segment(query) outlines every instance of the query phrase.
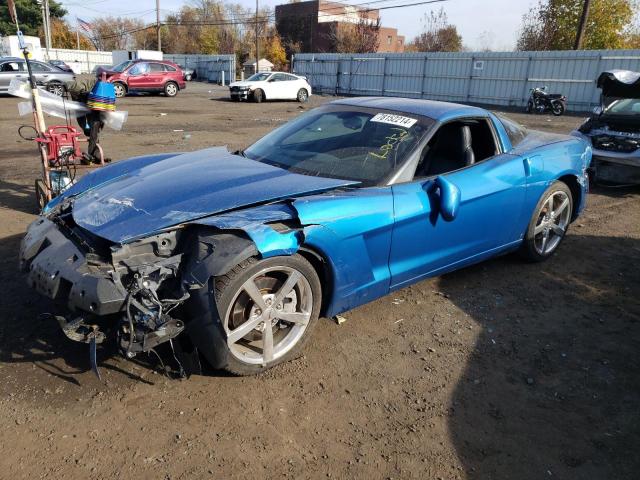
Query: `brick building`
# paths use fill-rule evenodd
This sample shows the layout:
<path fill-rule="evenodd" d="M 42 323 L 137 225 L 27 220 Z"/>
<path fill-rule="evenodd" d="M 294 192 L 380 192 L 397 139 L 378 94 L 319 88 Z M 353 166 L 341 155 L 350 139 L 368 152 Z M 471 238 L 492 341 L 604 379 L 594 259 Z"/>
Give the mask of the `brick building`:
<path fill-rule="evenodd" d="M 278 5 L 275 7 L 276 25 L 279 34 L 285 44 L 297 44 L 300 52 L 333 52 L 331 34 L 337 25 L 343 23 L 350 23 L 354 24 L 365 22 L 375 25 L 379 20 L 379 10 L 372 10 L 325 0 L 312 0 Z M 404 52 L 404 36 L 399 35 L 396 28 L 380 27 L 378 33 L 379 39 L 378 52 Z"/>

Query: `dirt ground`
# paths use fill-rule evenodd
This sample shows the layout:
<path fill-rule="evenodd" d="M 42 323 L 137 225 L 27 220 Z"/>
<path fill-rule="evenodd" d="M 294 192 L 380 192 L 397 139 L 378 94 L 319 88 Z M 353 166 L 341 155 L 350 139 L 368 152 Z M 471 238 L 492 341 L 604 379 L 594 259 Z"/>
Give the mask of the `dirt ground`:
<path fill-rule="evenodd" d="M 155 372 L 150 363 L 135 363 L 99 350 L 103 383 L 88 368 L 88 349 L 67 340 L 55 325 L 37 318 L 49 305 L 29 289 L 17 269 L 17 250 L 25 228 L 35 217 L 33 183 L 40 169 L 34 145 L 17 137 L 17 126 L 31 120 L 18 117 L 15 99 L 3 97 L 0 106 L 0 479 L 144 478 L 155 479 L 232 478 L 555 479 L 637 479 L 640 466 L 640 359 L 640 189 L 595 189 L 583 216 L 575 223 L 557 254 L 545 264 L 527 264 L 510 255 L 418 284 L 345 314 L 347 322 L 341 325 L 323 319 L 303 357 L 255 378 L 237 378 L 215 373 L 174 381 Z M 195 82 L 175 98 L 133 96 L 118 102 L 118 109 L 129 110 L 129 120 L 123 132 L 106 131 L 101 144 L 114 160 L 151 152 L 192 150 L 213 145 L 244 147 L 279 124 L 331 98 L 314 97 L 304 108 L 297 103 L 237 104 L 226 101 L 224 88 Z M 580 117 L 510 116 L 532 128 L 567 133 L 580 122 Z"/>

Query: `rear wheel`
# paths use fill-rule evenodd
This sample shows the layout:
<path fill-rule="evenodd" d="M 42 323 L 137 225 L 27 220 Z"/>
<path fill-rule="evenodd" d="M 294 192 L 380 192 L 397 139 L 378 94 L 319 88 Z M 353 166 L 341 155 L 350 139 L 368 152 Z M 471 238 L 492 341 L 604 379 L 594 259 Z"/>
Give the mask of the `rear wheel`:
<path fill-rule="evenodd" d="M 115 82 L 114 85 L 114 89 L 115 95 L 117 98 L 121 98 L 125 96 L 127 92 L 127 88 L 126 87 L 123 83 L 119 82 Z"/>
<path fill-rule="evenodd" d="M 264 94 L 263 90 L 259 89 L 255 89 L 253 93 L 253 98 L 256 103 L 261 103 L 264 99 Z"/>
<path fill-rule="evenodd" d="M 531 261 L 540 262 L 545 260 L 553 254 L 563 240 L 570 223 L 573 210 L 573 198 L 569 188 L 564 182 L 556 181 L 545 191 L 537 205 L 528 227 L 521 250 L 524 257 Z"/>
<path fill-rule="evenodd" d="M 298 102 L 303 103 L 305 103 L 308 99 L 308 93 L 306 89 L 302 88 L 298 91 L 297 96 L 297 98 Z"/>
<path fill-rule="evenodd" d="M 55 81 L 48 83 L 46 88 L 48 92 L 52 93 L 55 95 L 59 96 L 63 96 L 66 90 L 64 85 L 62 83 Z"/>
<path fill-rule="evenodd" d="M 315 270 L 302 256 L 295 255 L 290 257 L 274 257 L 263 260 L 252 258 L 238 265 L 228 273 L 215 279 L 215 301 L 227 339 L 227 346 L 229 350 L 227 370 L 238 375 L 252 375 L 298 356 L 307 341 L 318 318 L 321 304 L 321 286 Z"/>
<path fill-rule="evenodd" d="M 170 97 L 175 97 L 177 94 L 179 89 L 177 84 L 174 82 L 167 82 L 164 87 L 164 90 L 165 96 Z"/>
<path fill-rule="evenodd" d="M 559 102 L 554 102 L 552 105 L 552 111 L 553 115 L 557 116 L 561 116 L 564 112 L 565 108 L 563 103 L 558 101 Z"/>

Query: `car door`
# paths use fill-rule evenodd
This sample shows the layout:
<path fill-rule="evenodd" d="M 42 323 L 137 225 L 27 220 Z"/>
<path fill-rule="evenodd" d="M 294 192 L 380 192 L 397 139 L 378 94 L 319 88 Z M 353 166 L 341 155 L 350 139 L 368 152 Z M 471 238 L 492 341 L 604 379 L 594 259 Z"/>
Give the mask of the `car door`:
<path fill-rule="evenodd" d="M 268 80 L 270 96 L 268 93 L 267 95 L 267 99 L 287 99 L 287 83 L 286 75 L 281 73 L 275 73 Z"/>
<path fill-rule="evenodd" d="M 127 70 L 128 77 L 127 81 L 129 90 L 145 90 L 149 88 L 151 84 L 149 80 L 149 64 L 146 62 L 139 62 L 130 67 L 128 71 Z"/>
<path fill-rule="evenodd" d="M 45 85 L 49 82 L 50 78 L 49 78 L 53 72 L 53 68 L 43 63 L 35 61 L 30 61 L 32 71 L 38 85 Z"/>
<path fill-rule="evenodd" d="M 15 78 L 20 78 L 27 79 L 25 68 L 25 61 L 9 60 L 0 63 L 0 92 L 7 92 L 12 79 Z"/>
<path fill-rule="evenodd" d="M 149 62 L 149 71 L 147 75 L 147 81 L 149 86 L 147 88 L 155 90 L 162 90 L 167 74 L 163 64 L 158 63 L 154 62 Z"/>
<path fill-rule="evenodd" d="M 523 232 L 519 232 L 523 211 L 523 206 L 526 189 L 524 166 L 521 157 L 503 153 L 491 119 L 480 120 L 491 129 L 495 153 L 470 165 L 435 175 L 414 178 L 413 182 L 393 185 L 395 221 L 390 256 L 391 288 L 398 288 L 423 278 L 479 261 L 519 243 Z M 454 219 L 448 221 L 442 216 L 443 185 L 452 186 L 460 192 L 458 211 Z"/>

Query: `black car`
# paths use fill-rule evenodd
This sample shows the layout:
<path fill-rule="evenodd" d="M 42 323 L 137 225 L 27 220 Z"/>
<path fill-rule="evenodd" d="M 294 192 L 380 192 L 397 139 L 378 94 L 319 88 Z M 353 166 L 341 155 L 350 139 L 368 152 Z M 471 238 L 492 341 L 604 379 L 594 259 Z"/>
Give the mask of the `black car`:
<path fill-rule="evenodd" d="M 59 60 L 49 60 L 49 64 L 62 70 L 68 72 L 73 73 L 73 71 L 71 67 L 63 61 Z"/>

